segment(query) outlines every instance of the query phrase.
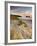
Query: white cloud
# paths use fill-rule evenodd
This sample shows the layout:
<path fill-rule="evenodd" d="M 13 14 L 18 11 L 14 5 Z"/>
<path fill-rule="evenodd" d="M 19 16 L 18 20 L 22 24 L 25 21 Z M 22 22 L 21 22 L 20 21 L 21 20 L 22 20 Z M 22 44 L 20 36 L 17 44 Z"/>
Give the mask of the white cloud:
<path fill-rule="evenodd" d="M 32 13 L 30 11 L 22 12 L 17 12 L 13 10 L 12 9 L 10 13 L 15 15 L 26 16 L 32 16 Z"/>

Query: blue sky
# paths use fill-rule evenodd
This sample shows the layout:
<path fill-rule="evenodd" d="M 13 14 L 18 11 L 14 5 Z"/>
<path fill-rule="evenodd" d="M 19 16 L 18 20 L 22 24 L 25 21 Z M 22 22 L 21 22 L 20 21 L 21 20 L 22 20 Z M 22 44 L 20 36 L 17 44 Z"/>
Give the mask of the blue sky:
<path fill-rule="evenodd" d="M 23 7 L 15 6 L 11 6 L 10 9 L 16 12 L 31 12 L 32 14 L 32 7 Z"/>

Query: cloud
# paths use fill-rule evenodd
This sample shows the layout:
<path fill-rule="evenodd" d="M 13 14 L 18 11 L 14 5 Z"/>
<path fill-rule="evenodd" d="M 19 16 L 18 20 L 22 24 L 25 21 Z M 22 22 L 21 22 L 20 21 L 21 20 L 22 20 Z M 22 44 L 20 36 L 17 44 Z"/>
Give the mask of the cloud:
<path fill-rule="evenodd" d="M 32 18 L 32 12 L 28 11 L 24 12 L 17 12 L 13 10 L 11 10 L 10 14 L 16 15 L 25 16 L 31 16 Z"/>

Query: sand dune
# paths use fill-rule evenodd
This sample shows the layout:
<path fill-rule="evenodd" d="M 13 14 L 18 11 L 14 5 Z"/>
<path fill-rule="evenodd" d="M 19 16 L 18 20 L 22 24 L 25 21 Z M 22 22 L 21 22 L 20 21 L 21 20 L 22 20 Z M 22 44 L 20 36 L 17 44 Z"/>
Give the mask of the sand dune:
<path fill-rule="evenodd" d="M 18 28 L 15 27 L 9 32 L 11 32 L 10 37 L 11 35 L 10 39 L 31 39 L 32 37 L 32 29 L 27 27 L 24 28 L 22 24 L 20 27 L 21 28 L 18 27 Z M 18 30 L 18 29 L 19 28 L 19 31 Z"/>

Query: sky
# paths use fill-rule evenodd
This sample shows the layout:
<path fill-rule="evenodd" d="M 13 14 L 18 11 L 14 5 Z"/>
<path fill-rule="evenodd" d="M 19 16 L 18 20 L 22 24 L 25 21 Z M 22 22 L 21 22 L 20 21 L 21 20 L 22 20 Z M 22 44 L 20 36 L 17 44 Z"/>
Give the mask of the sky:
<path fill-rule="evenodd" d="M 32 17 L 32 7 L 23 7 L 15 6 L 11 6 L 10 9 L 10 14 L 17 15 L 23 16 L 22 17 L 24 20 L 25 18 L 25 16 L 29 16 Z"/>
<path fill-rule="evenodd" d="M 12 11 L 21 13 L 22 12 L 32 12 L 32 7 L 24 7 L 14 6 L 10 6 L 10 10 L 12 10 Z"/>

